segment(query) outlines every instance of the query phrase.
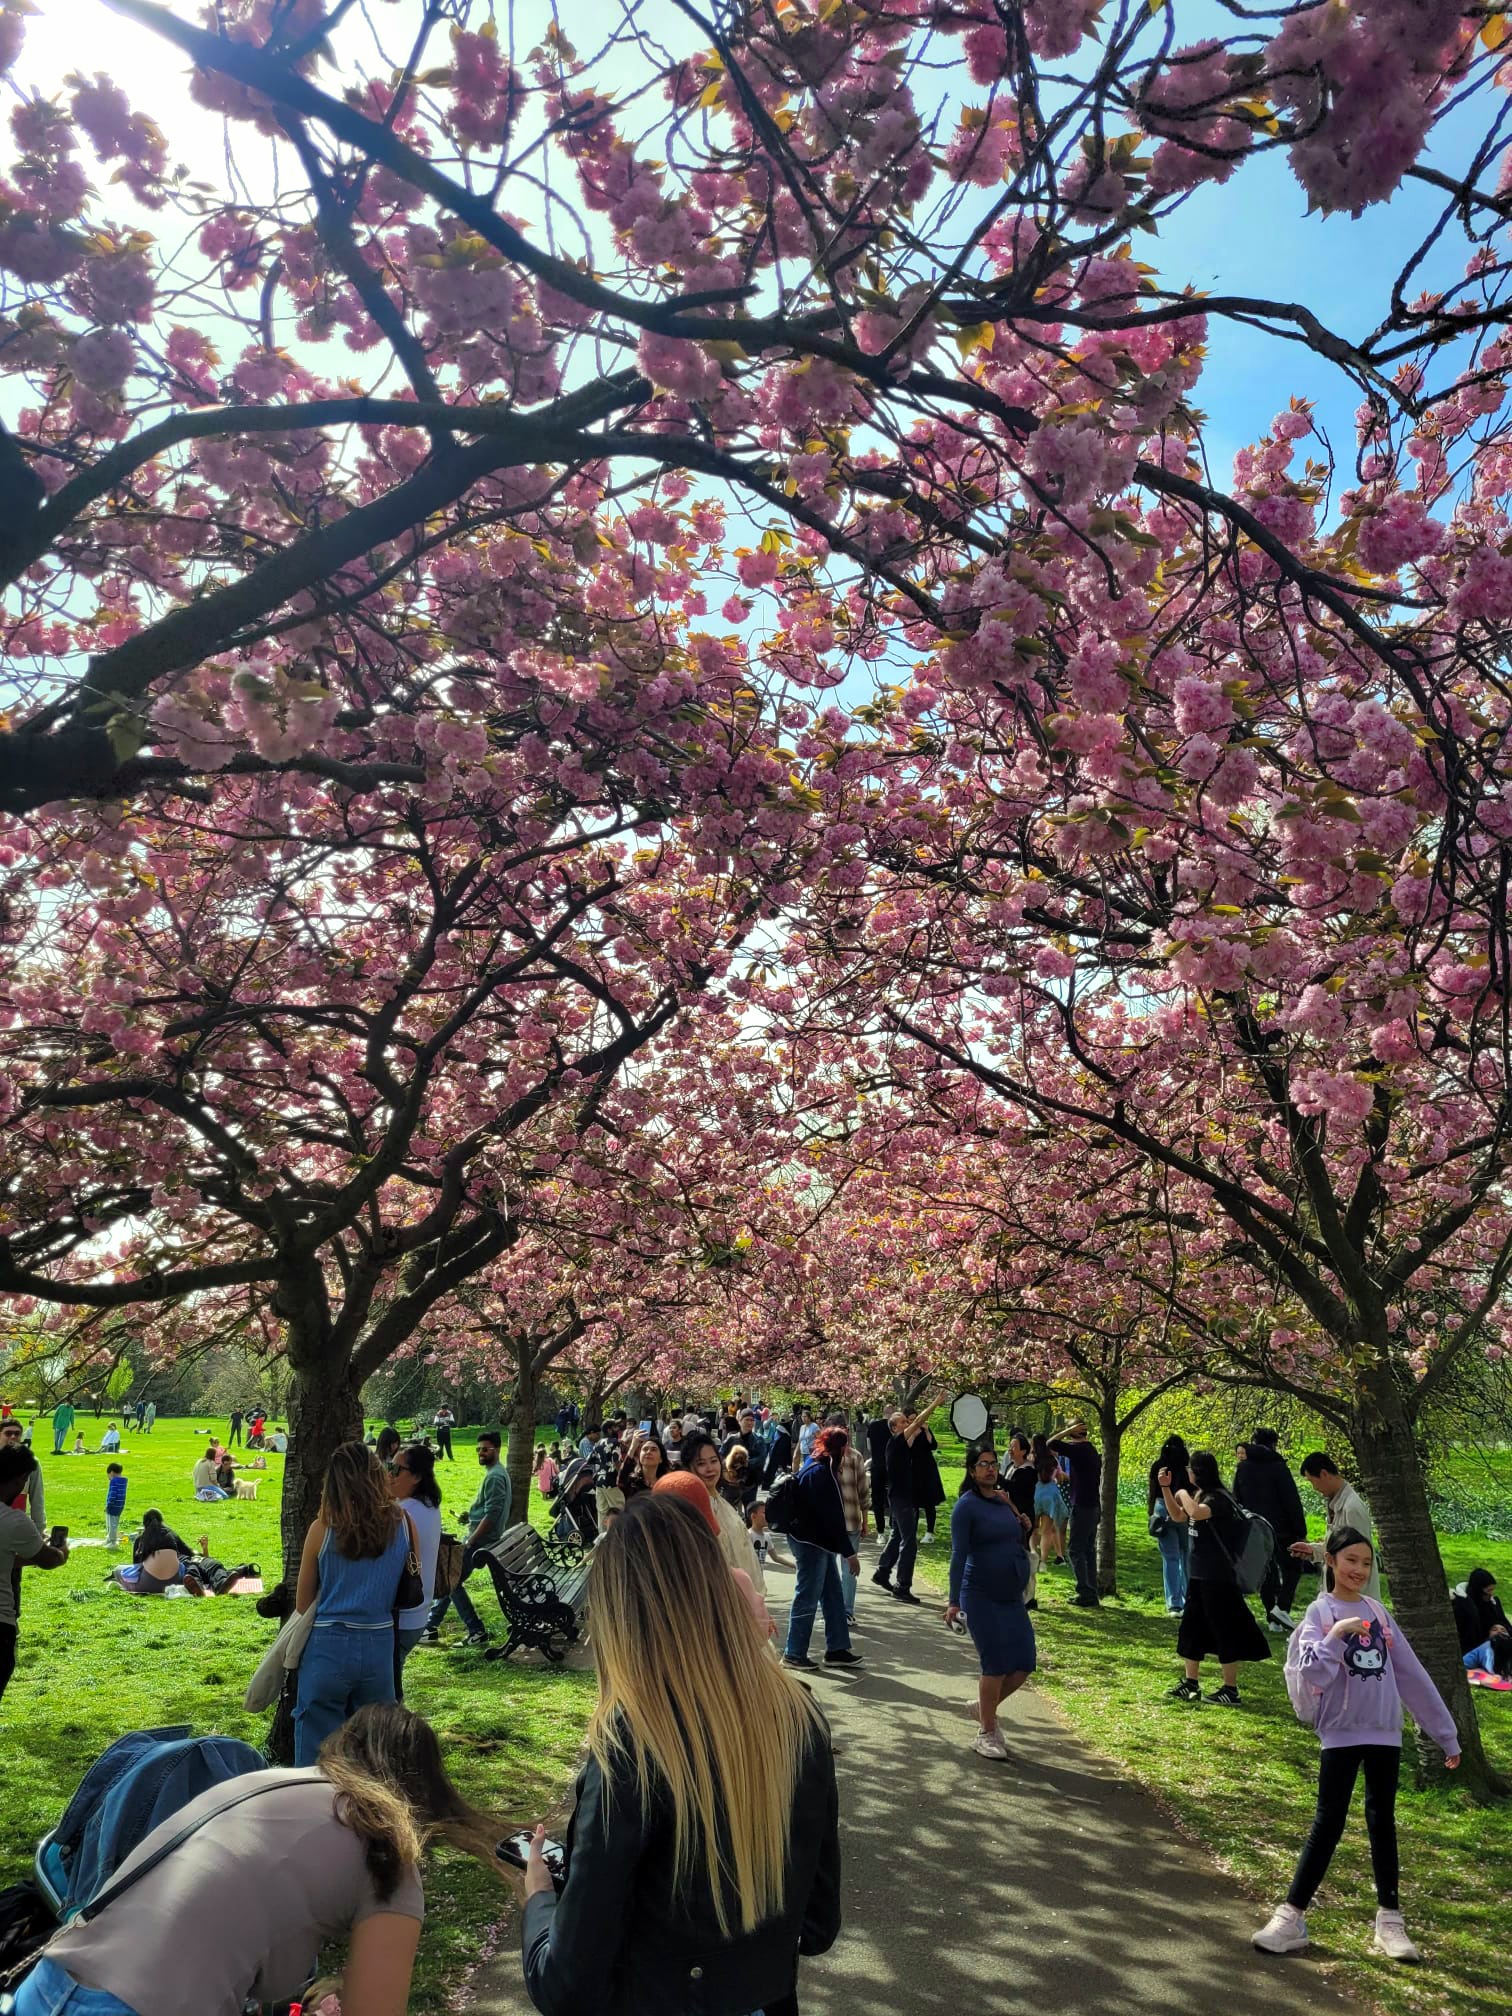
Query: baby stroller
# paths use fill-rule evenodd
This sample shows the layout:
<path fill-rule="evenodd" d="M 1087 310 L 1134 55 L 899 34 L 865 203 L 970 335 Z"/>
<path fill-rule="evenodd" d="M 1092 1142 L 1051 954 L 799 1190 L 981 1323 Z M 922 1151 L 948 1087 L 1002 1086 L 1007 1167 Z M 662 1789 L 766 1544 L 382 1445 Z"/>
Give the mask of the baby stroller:
<path fill-rule="evenodd" d="M 266 1766 L 261 1754 L 243 1741 L 219 1736 L 196 1737 L 188 1724 L 130 1733 L 110 1746 L 87 1772 L 57 1825 L 40 1843 L 35 1856 L 36 1879 L 60 1921 L 72 1917 L 102 1889 L 128 1854 L 157 1826 L 212 1786 Z"/>
<path fill-rule="evenodd" d="M 593 1484 L 592 1466 L 589 1460 L 580 1456 L 573 1459 L 562 1472 L 555 1499 L 556 1510 L 552 1528 L 554 1551 L 561 1555 L 592 1548 L 598 1538 L 598 1526 Z"/>
<path fill-rule="evenodd" d="M 37 1954 L 59 1925 L 73 1918 L 106 1889 L 121 1864 L 148 1835 L 206 1791 L 233 1778 L 267 1768 L 262 1754 L 244 1742 L 221 1736 L 195 1737 L 187 1724 L 130 1733 L 109 1747 L 89 1768 L 59 1822 L 41 1839 L 34 1854 L 34 1920 L 25 1947 L 7 1945 L 3 1958 L 9 1967 Z"/>

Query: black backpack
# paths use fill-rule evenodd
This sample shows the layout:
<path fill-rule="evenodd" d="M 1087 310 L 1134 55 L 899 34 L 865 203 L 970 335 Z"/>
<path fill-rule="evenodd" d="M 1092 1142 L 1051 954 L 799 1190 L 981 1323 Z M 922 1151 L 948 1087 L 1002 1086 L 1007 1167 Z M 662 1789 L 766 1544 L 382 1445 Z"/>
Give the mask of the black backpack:
<path fill-rule="evenodd" d="M 764 1506 L 768 1526 L 778 1533 L 789 1534 L 798 1509 L 797 1479 L 792 1471 L 784 1471 L 774 1480 Z"/>

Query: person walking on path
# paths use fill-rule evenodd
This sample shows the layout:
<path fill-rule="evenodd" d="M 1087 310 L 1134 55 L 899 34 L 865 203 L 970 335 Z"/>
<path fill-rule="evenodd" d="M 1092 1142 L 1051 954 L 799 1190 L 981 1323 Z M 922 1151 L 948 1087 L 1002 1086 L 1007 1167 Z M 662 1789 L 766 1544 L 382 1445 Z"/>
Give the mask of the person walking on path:
<path fill-rule="evenodd" d="M 914 1502 L 924 1522 L 924 1533 L 920 1536 L 922 1543 L 933 1544 L 936 1515 L 946 1496 L 936 1457 L 937 1441 L 926 1421 L 912 1448 Z"/>
<path fill-rule="evenodd" d="M 1396 1620 L 1366 1590 L 1376 1560 L 1368 1534 L 1342 1527 L 1329 1538 L 1327 1558 L 1334 1586 L 1311 1604 L 1288 1652 L 1287 1685 L 1301 1717 L 1317 1730 L 1322 1750 L 1316 1811 L 1287 1899 L 1251 1941 L 1258 1950 L 1275 1954 L 1299 1953 L 1309 1944 L 1305 1913 L 1326 1875 L 1346 1823 L 1357 1778 L 1364 1773 L 1364 1811 L 1378 1902 L 1372 1950 L 1400 1963 L 1419 1960 L 1419 1952 L 1407 1933 L 1399 1900 L 1399 1854 L 1395 1821 L 1404 1704 L 1423 1733 L 1443 1751 L 1447 1770 L 1459 1767 L 1460 1743 L 1454 1720 Z"/>
<path fill-rule="evenodd" d="M 856 1567 L 846 1566 L 842 1578 L 847 1620 L 854 1623 L 859 1576 L 859 1542 L 867 1535 L 870 1498 L 866 1463 L 851 1441 L 843 1413 L 832 1413 L 827 1417 L 826 1426 L 845 1435 L 846 1439 L 835 1467 L 850 1546 L 850 1559 L 856 1562 Z"/>
<path fill-rule="evenodd" d="M 978 1727 L 973 1746 L 978 1755 L 1001 1761 L 1008 1755 L 997 1721 L 1000 1703 L 1021 1688 L 1036 1666 L 1035 1635 L 1023 1600 L 1030 1572 L 1024 1521 L 1000 1482 L 997 1455 L 988 1447 L 970 1455 L 965 1480 L 951 1516 L 951 1553 L 946 1623 L 953 1624 L 963 1615 L 980 1662 Z"/>
<path fill-rule="evenodd" d="M 452 1443 L 452 1434 L 456 1419 L 454 1411 L 444 1404 L 436 1410 L 434 1421 L 438 1457 L 443 1457 L 447 1460 L 455 1461 Z"/>
<path fill-rule="evenodd" d="M 506 1467 L 500 1462 L 501 1438 L 496 1430 L 484 1430 L 477 1439 L 477 1459 L 483 1473 L 479 1488 L 467 1515 L 468 1531 L 464 1538 L 460 1579 L 452 1590 L 436 1598 L 420 1641 L 431 1645 L 439 1642 L 439 1628 L 449 1604 L 454 1604 L 465 1629 L 469 1646 L 484 1646 L 489 1642 L 487 1633 L 465 1587 L 480 1549 L 501 1539 L 509 1525 L 512 1511 L 512 1487 Z"/>
<path fill-rule="evenodd" d="M 1009 1446 L 1010 1462 L 1003 1481 L 1010 1501 L 1023 1520 L 1028 1564 L 1028 1579 L 1024 1594 L 1024 1604 L 1027 1611 L 1037 1611 L 1037 1564 L 1035 1552 L 1030 1542 L 1036 1528 L 1035 1496 L 1037 1487 L 1037 1473 L 1031 1458 L 1031 1443 L 1027 1431 L 1019 1428 L 1011 1433 Z"/>
<path fill-rule="evenodd" d="M 75 1410 L 70 1399 L 65 1398 L 56 1405 L 52 1416 L 53 1438 L 53 1453 L 57 1455 L 63 1453 L 64 1444 L 69 1434 L 73 1431 L 75 1419 Z"/>
<path fill-rule="evenodd" d="M 1293 1559 L 1325 1568 L 1328 1542 L 1335 1533 L 1346 1528 L 1366 1534 L 1372 1541 L 1373 1558 L 1364 1593 L 1376 1601 L 1380 1601 L 1379 1564 L 1374 1552 L 1374 1528 L 1370 1507 L 1358 1490 L 1344 1478 L 1330 1456 L 1317 1450 L 1304 1457 L 1299 1467 L 1302 1476 L 1324 1500 L 1326 1527 L 1325 1542 L 1317 1543 L 1302 1539 L 1292 1544 L 1288 1550 Z"/>
<path fill-rule="evenodd" d="M 1269 1522 L 1277 1542 L 1260 1592 L 1262 1609 L 1274 1632 L 1288 1635 L 1296 1623 L 1290 1613 L 1303 1563 L 1291 1553 L 1292 1546 L 1306 1539 L 1306 1518 L 1298 1488 L 1289 1467 L 1279 1453 L 1277 1431 L 1261 1426 L 1252 1435 L 1235 1470 L 1233 1494 L 1239 1504 Z"/>
<path fill-rule="evenodd" d="M 765 1595 L 764 1570 L 743 1516 L 723 1494 L 724 1471 L 717 1444 L 712 1436 L 696 1430 L 684 1439 L 682 1468 L 701 1482 L 709 1497 L 722 1552 L 728 1566 L 748 1576 L 758 1595 Z"/>
<path fill-rule="evenodd" d="M 905 1603 L 918 1605 L 920 1599 L 912 1594 L 918 1543 L 919 1508 L 915 1496 L 913 1446 L 923 1431 L 933 1400 L 911 1419 L 898 1409 L 888 1418 L 889 1436 L 886 1459 L 887 1495 L 892 1528 L 872 1580 Z"/>
<path fill-rule="evenodd" d="M 870 1421 L 865 1429 L 869 1460 L 869 1477 L 872 1513 L 879 1539 L 888 1525 L 888 1514 L 886 1472 L 886 1454 L 891 1432 L 888 1420 L 884 1415 Z"/>
<path fill-rule="evenodd" d="M 815 1664 L 808 1653 L 816 1611 L 822 1610 L 826 1644 L 825 1665 L 855 1667 L 862 1663 L 851 1645 L 840 1572 L 842 1560 L 853 1574 L 860 1565 L 852 1551 L 835 1467 L 849 1440 L 844 1430 L 826 1428 L 816 1437 L 814 1452 L 795 1479 L 794 1507 L 788 1530 L 797 1568 L 783 1661 L 790 1667 L 808 1668 Z"/>
<path fill-rule="evenodd" d="M 1270 1658 L 1270 1646 L 1254 1618 L 1239 1587 L 1234 1561 L 1243 1543 L 1243 1527 L 1233 1499 L 1223 1485 L 1216 1458 L 1212 1451 L 1193 1451 L 1188 1468 L 1188 1487 L 1180 1486 L 1170 1470 L 1163 1468 L 1158 1475 L 1166 1511 L 1175 1524 L 1190 1523 L 1193 1537 L 1187 1596 L 1177 1640 L 1177 1650 L 1184 1663 L 1185 1677 L 1170 1690 L 1170 1698 L 1185 1702 L 1207 1701 L 1227 1708 L 1241 1705 L 1237 1682 L 1239 1663 Z M 1211 1655 L 1218 1659 L 1222 1679 L 1219 1688 L 1203 1698 L 1199 1682 L 1201 1661 Z"/>
<path fill-rule="evenodd" d="M 243 1431 L 244 1411 L 239 1406 L 231 1410 L 226 1447 L 243 1444 Z"/>
<path fill-rule="evenodd" d="M 298 1698 L 295 1713 L 295 1764 L 314 1765 L 323 1742 L 362 1705 L 395 1701 L 394 1617 L 399 1585 L 410 1549 L 419 1549 L 412 1522 L 389 1495 L 387 1474 L 367 1445 L 355 1441 L 338 1446 L 329 1461 L 319 1511 L 306 1533 L 296 1589 L 296 1610 L 314 1612 L 313 1624 L 298 1670 Z"/>
<path fill-rule="evenodd" d="M 156 1401 L 148 1399 L 145 1407 L 143 1422 L 143 1432 L 149 1435 L 151 1434 L 156 1420 L 158 1411 Z"/>
<path fill-rule="evenodd" d="M 1075 1604 L 1079 1607 L 1098 1607 L 1100 1602 L 1097 1584 L 1097 1541 L 1100 1518 L 1101 1455 L 1089 1441 L 1086 1422 L 1077 1418 L 1068 1424 L 1065 1437 L 1050 1439 L 1049 1448 L 1063 1459 L 1068 1473 L 1071 1510 L 1067 1548 L 1076 1582 Z"/>
<path fill-rule="evenodd" d="M 1178 1618 L 1185 1608 L 1188 1586 L 1192 1528 L 1190 1523 L 1177 1523 L 1167 1512 L 1159 1479 L 1164 1470 L 1178 1483 L 1187 1476 L 1190 1452 L 1184 1438 L 1177 1433 L 1167 1437 L 1149 1471 L 1147 1500 L 1148 1530 L 1156 1542 L 1161 1558 L 1166 1614 Z"/>
<path fill-rule="evenodd" d="M 839 1802 L 827 1725 L 805 1689 L 763 1653 L 760 1631 L 722 1561 L 712 1532 L 684 1508 L 650 1492 L 629 1505 L 594 1553 L 591 1600 L 598 1693 L 569 1831 L 566 1882 L 558 1895 L 544 1859 L 545 1829 L 537 1828 L 526 1864 L 521 1950 L 525 1988 L 544 2016 L 713 2016 L 796 2009 L 799 1958 L 828 1951 L 840 1929 Z"/>

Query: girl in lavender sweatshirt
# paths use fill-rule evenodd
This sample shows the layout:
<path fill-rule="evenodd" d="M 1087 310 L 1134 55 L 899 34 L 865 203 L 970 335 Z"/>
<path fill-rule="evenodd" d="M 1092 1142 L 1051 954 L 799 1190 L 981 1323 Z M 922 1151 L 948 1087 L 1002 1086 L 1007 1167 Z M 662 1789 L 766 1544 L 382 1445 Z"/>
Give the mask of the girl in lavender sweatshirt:
<path fill-rule="evenodd" d="M 1304 1912 L 1323 1880 L 1343 1832 L 1358 1774 L 1365 1778 L 1365 1817 L 1378 1902 L 1373 1949 L 1397 1961 L 1415 1961 L 1420 1957 L 1405 1928 L 1398 1897 L 1398 1852 L 1394 1809 L 1399 1774 L 1404 1704 L 1425 1734 L 1443 1750 L 1449 1770 L 1459 1765 L 1459 1738 L 1450 1712 L 1397 1624 L 1377 1601 L 1364 1594 L 1375 1558 L 1369 1536 L 1345 1526 L 1329 1537 L 1327 1557 L 1333 1588 L 1313 1602 L 1289 1644 L 1286 1668 L 1289 1692 L 1301 1718 L 1316 1727 L 1322 1747 L 1316 1814 L 1287 1898 L 1251 1942 L 1260 1951 L 1277 1954 L 1300 1952 L 1309 1945 Z"/>

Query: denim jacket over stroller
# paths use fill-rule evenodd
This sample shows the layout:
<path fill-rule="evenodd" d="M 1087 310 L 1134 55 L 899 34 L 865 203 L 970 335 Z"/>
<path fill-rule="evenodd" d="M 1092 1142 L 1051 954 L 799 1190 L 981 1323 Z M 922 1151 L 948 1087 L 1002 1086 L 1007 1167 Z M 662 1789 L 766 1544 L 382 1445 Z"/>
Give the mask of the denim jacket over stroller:
<path fill-rule="evenodd" d="M 50 1845 L 49 1876 L 61 1866 L 63 1917 L 71 1917 L 97 1894 L 132 1850 L 155 1828 L 203 1792 L 234 1777 L 266 1768 L 262 1755 L 245 1742 L 221 1736 L 193 1736 L 187 1724 L 130 1733 L 111 1745 L 88 1770 L 54 1831 Z"/>

